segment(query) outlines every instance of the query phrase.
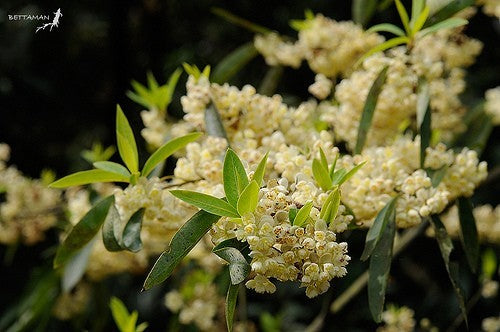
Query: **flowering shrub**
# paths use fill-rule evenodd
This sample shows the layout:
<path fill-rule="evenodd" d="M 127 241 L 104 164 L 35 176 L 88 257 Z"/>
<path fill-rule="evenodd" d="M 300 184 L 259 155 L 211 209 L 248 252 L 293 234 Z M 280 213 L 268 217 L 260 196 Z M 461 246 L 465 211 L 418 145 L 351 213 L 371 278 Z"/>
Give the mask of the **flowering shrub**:
<path fill-rule="evenodd" d="M 307 300 L 322 296 L 325 306 L 308 330 L 320 330 L 329 309 L 336 314 L 367 284 L 369 312 L 381 331 L 413 331 L 417 326 L 414 309 L 385 303 L 392 259 L 424 231 L 438 242 L 434 255 L 441 255 L 460 309 L 455 328 L 465 319 L 472 303 L 462 287 L 452 238 L 460 238 L 467 267 L 477 278 L 484 298 L 495 298 L 498 288 L 495 252 L 486 250 L 482 260 L 480 242 L 499 244 L 499 208 L 486 205 L 473 208 L 470 198 L 488 177 L 487 164 L 479 159 L 493 126 L 499 124 L 499 87 L 486 91 L 485 102 L 473 109 L 460 96 L 467 89 L 465 74 L 482 50 L 482 43 L 465 34 L 472 7 L 468 1 L 452 1 L 440 7 L 431 1 L 413 0 L 410 16 L 400 0 L 394 0 L 405 30 L 388 22 L 365 29 L 356 21 L 339 22 L 307 10 L 305 19 L 290 22 L 299 33 L 296 41 L 261 27 L 249 25 L 256 33 L 253 44 L 228 57 L 212 71 L 185 64 L 186 92 L 180 100 L 185 115 L 177 122 L 166 114 L 182 71 L 177 69 L 163 86 L 149 73 L 147 86 L 134 81 L 128 97 L 147 109 L 140 113 L 145 128 L 140 131 L 152 153 L 141 167 L 135 133 L 120 106 L 116 110 L 116 144 L 123 163 L 111 162 L 102 147 L 86 154 L 95 167 L 57 179 L 28 180 L 14 166 L 7 166 L 9 146 L 0 144 L 0 187 L 6 194 L 0 206 L 0 242 L 30 244 L 42 240 L 45 231 L 54 226 L 58 217 L 66 220 L 54 259 L 54 268 L 60 271 L 62 286 L 52 311 L 62 321 L 77 315 L 89 304 L 89 282 L 99 282 L 120 273 L 147 274 L 142 288 L 145 292 L 173 277 L 164 302 L 169 311 L 179 316 L 177 324 L 190 325 L 200 330 L 255 330 L 256 323 L 236 314 L 238 296 L 242 307 L 246 301 L 245 288 L 272 298 L 282 287 L 303 288 Z M 314 98 L 291 105 L 271 88 L 258 90 L 249 84 L 240 88 L 219 81 L 220 77 L 229 77 L 242 63 L 230 63 L 260 53 L 271 68 L 269 79 L 278 81 L 281 67 L 299 68 L 304 60 L 315 76 L 307 90 Z M 114 318 L 121 331 L 143 331 L 148 324 L 137 324 L 138 312 L 130 313 L 117 298 L 110 303 Z M 369 260 L 368 273 L 349 280 L 349 287 L 341 295 L 336 286 L 351 273 L 350 263 Z M 269 332 L 280 321 L 275 317 L 262 316 L 261 327 Z M 498 329 L 498 318 L 492 317 L 482 323 L 485 330 Z M 164 167 L 168 157 L 176 157 L 175 167 L 169 174 Z M 492 1 L 484 3 L 485 13 L 499 15 Z M 219 14 L 240 24 L 247 22 L 221 10 Z M 364 251 L 352 234 L 366 234 Z M 420 328 L 432 330 L 432 322 L 422 319 Z M 386 41 L 386 32 L 397 35 Z M 479 126 L 481 133 L 471 131 Z"/>

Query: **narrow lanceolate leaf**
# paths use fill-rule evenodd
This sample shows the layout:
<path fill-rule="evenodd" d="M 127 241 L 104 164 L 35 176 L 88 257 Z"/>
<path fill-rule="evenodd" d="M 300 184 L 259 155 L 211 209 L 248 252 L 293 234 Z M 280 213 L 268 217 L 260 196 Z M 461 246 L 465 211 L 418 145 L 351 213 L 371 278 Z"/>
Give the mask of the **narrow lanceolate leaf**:
<path fill-rule="evenodd" d="M 474 273 L 476 274 L 479 263 L 479 245 L 478 236 L 475 219 L 472 211 L 473 209 L 472 205 L 469 198 L 460 197 L 457 202 L 459 213 L 459 218 L 461 229 L 461 237 L 462 243 L 469 265 Z"/>
<path fill-rule="evenodd" d="M 95 168 L 125 176 L 126 177 L 130 177 L 130 172 L 122 165 L 114 162 L 106 161 L 98 161 L 93 163 L 93 164 Z"/>
<path fill-rule="evenodd" d="M 103 241 L 104 245 L 107 250 L 112 252 L 116 251 L 120 251 L 123 249 L 121 244 L 122 242 L 122 234 L 125 224 L 122 220 L 116 207 L 115 204 L 112 204 L 109 209 L 102 228 L 102 233 Z"/>
<path fill-rule="evenodd" d="M 458 12 L 467 7 L 474 5 L 475 0 L 453 0 L 446 5 L 437 12 L 431 17 L 427 20 L 424 26 L 426 28 L 434 25 L 451 17 Z"/>
<path fill-rule="evenodd" d="M 312 167 L 313 175 L 316 181 L 324 191 L 326 191 L 330 189 L 332 185 L 332 181 L 330 178 L 328 170 L 324 168 L 321 162 L 316 159 L 314 159 L 312 165 Z"/>
<path fill-rule="evenodd" d="M 361 153 L 367 137 L 368 131 L 371 125 L 378 98 L 386 79 L 388 67 L 386 65 L 378 75 L 371 87 L 367 96 L 366 99 L 363 110 L 359 125 L 356 145 L 355 150 L 355 154 Z"/>
<path fill-rule="evenodd" d="M 133 132 L 128 121 L 119 105 L 117 105 L 116 122 L 116 128 L 117 142 L 119 153 L 123 161 L 132 174 L 138 171 L 138 155 L 137 148 Z"/>
<path fill-rule="evenodd" d="M 412 9 L 411 14 L 410 25 L 413 29 L 415 22 L 422 12 L 425 6 L 425 0 L 413 0 L 412 3 Z"/>
<path fill-rule="evenodd" d="M 369 0 L 353 0 L 352 7 L 351 6 L 352 15 L 354 22 L 363 26 L 365 26 L 369 22 L 375 11 L 377 6 L 377 1 Z"/>
<path fill-rule="evenodd" d="M 405 36 L 401 36 L 403 37 L 396 37 L 388 40 L 374 47 L 368 51 L 356 62 L 356 66 L 362 63 L 364 59 L 378 52 L 382 52 L 392 47 L 403 44 L 409 42 L 409 38 Z"/>
<path fill-rule="evenodd" d="M 338 185 L 338 184 L 343 177 L 347 174 L 347 172 L 345 168 L 340 168 L 331 175 L 332 186 L 333 185 Z"/>
<path fill-rule="evenodd" d="M 58 247 L 54 261 L 54 268 L 57 268 L 63 265 L 70 259 L 96 235 L 104 221 L 111 205 L 114 201 L 114 196 L 112 195 L 102 200 L 98 203 L 75 225 L 62 244 Z"/>
<path fill-rule="evenodd" d="M 142 170 L 142 176 L 148 176 L 154 169 L 157 165 L 166 159 L 171 155 L 178 150 L 183 148 L 188 144 L 198 139 L 203 133 L 190 133 L 190 134 L 173 139 L 167 142 L 159 148 L 149 157 L 144 166 Z"/>
<path fill-rule="evenodd" d="M 320 160 L 323 167 L 328 171 L 328 162 L 325 154 L 322 148 L 319 149 L 320 155 Z"/>
<path fill-rule="evenodd" d="M 421 140 L 420 145 L 420 166 L 423 170 L 425 164 L 426 150 L 428 146 L 429 148 L 432 133 L 431 128 L 431 113 L 430 104 L 428 104 L 422 120 L 422 122 L 419 128 L 420 135 Z"/>
<path fill-rule="evenodd" d="M 263 184 L 262 183 L 264 176 L 266 168 L 267 159 L 268 159 L 269 152 L 266 152 L 266 153 L 259 163 L 253 175 L 252 180 L 256 181 L 259 186 Z"/>
<path fill-rule="evenodd" d="M 451 253 L 453 250 L 453 245 L 452 241 L 447 232 L 445 227 L 440 219 L 438 215 L 433 215 L 430 220 L 433 226 L 436 235 L 436 239 L 438 243 L 445 265 L 447 271 L 451 282 L 458 300 L 459 306 L 462 314 L 467 325 L 468 325 L 467 314 L 464 297 L 464 292 L 460 284 L 459 279 L 459 267 L 458 262 L 451 261 L 450 258 Z"/>
<path fill-rule="evenodd" d="M 393 245 L 395 234 L 395 211 L 393 210 L 388 219 L 387 223 L 382 231 L 381 237 L 373 251 L 370 261 L 369 269 L 368 292 L 369 306 L 372 316 L 377 323 L 381 323 L 381 316 L 384 308 L 385 296 L 392 257 Z"/>
<path fill-rule="evenodd" d="M 229 270 L 231 282 L 234 286 L 244 281 L 250 272 L 251 268 L 245 257 L 238 249 L 231 247 L 221 247 L 219 248 L 214 248 L 213 252 L 218 256 L 223 259 L 229 263 Z"/>
<path fill-rule="evenodd" d="M 488 280 L 492 279 L 496 272 L 498 263 L 497 262 L 497 258 L 495 252 L 492 248 L 487 248 L 483 254 L 482 257 L 482 278 Z"/>
<path fill-rule="evenodd" d="M 346 173 L 341 176 L 340 178 L 335 184 L 341 185 L 342 184 L 348 180 L 357 173 L 358 170 L 366 164 L 366 161 L 357 165 L 350 170 Z"/>
<path fill-rule="evenodd" d="M 259 193 L 260 187 L 254 180 L 248 184 L 240 195 L 237 204 L 237 209 L 240 216 L 242 216 L 248 213 L 254 212 L 257 206 L 258 202 Z"/>
<path fill-rule="evenodd" d="M 245 169 L 241 161 L 237 155 L 232 149 L 228 149 L 226 153 L 224 162 L 223 167 L 223 182 L 225 194 L 228 201 L 233 207 L 237 207 L 238 199 L 243 191 L 247 186 L 249 182 Z"/>
<path fill-rule="evenodd" d="M 85 272 L 92 249 L 95 243 L 95 238 L 89 242 L 78 252 L 73 257 L 66 265 L 62 277 L 62 288 L 64 292 L 68 292 L 72 290 L 75 285 L 80 281 L 83 276 Z"/>
<path fill-rule="evenodd" d="M 145 291 L 152 287 L 161 283 L 169 277 L 175 268 L 182 260 L 210 229 L 214 223 L 218 221 L 221 217 L 204 211 L 199 211 L 184 224 L 177 232 L 171 241 L 167 251 L 164 251 L 160 256 L 149 273 L 144 283 L 143 288 Z"/>
<path fill-rule="evenodd" d="M 230 332 L 234 329 L 233 328 L 234 315 L 236 307 L 239 288 L 239 285 L 230 284 L 228 288 L 225 305 L 225 314 L 227 326 L 228 331 Z"/>
<path fill-rule="evenodd" d="M 294 219 L 293 224 L 294 225 L 301 227 L 305 224 L 310 215 L 310 212 L 313 206 L 313 202 L 309 200 L 297 213 L 297 214 Z"/>
<path fill-rule="evenodd" d="M 140 235 L 142 226 L 142 220 L 144 213 L 145 209 L 141 208 L 133 214 L 127 223 L 123 231 L 122 240 L 122 244 L 124 248 L 132 252 L 137 252 L 142 249 L 142 243 Z"/>
<path fill-rule="evenodd" d="M 224 138 L 227 140 L 227 135 L 223 124 L 218 111 L 212 102 L 205 110 L 205 125 L 206 133 L 210 136 L 214 136 Z"/>
<path fill-rule="evenodd" d="M 398 36 L 405 36 L 405 32 L 400 28 L 395 25 L 387 23 L 381 23 L 383 24 L 378 24 L 371 27 L 366 31 L 369 32 L 389 32 Z"/>
<path fill-rule="evenodd" d="M 62 178 L 50 184 L 49 187 L 56 188 L 63 188 L 73 186 L 84 185 L 92 183 L 107 182 L 129 182 L 129 177 L 119 174 L 99 169 L 95 169 L 93 170 L 83 171 L 72 174 Z"/>
<path fill-rule="evenodd" d="M 214 14 L 235 25 L 242 27 L 250 31 L 255 33 L 266 34 L 272 32 L 270 29 L 249 21 L 230 12 L 221 8 L 215 7 L 210 10 Z"/>
<path fill-rule="evenodd" d="M 440 22 L 436 24 L 424 29 L 420 31 L 420 35 L 423 37 L 424 36 L 442 29 L 450 29 L 468 24 L 468 21 L 464 19 L 460 18 L 453 17 Z"/>
<path fill-rule="evenodd" d="M 235 208 L 224 200 L 205 194 L 197 192 L 184 190 L 171 190 L 170 192 L 176 197 L 205 211 L 219 216 L 224 216 L 236 218 L 239 218 L 240 216 Z"/>
<path fill-rule="evenodd" d="M 115 297 L 112 297 L 109 304 L 112 314 L 114 320 L 120 331 L 124 331 L 127 329 L 128 325 L 129 317 L 130 315 L 127 309 L 121 300 Z"/>
<path fill-rule="evenodd" d="M 271 66 L 267 71 L 259 86 L 258 91 L 259 94 L 268 96 L 272 96 L 275 92 L 277 88 L 284 71 L 284 67 L 280 65 Z"/>
<path fill-rule="evenodd" d="M 336 187 L 329 195 L 325 202 L 323 207 L 320 213 L 320 218 L 324 220 L 328 223 L 332 222 L 335 218 L 338 212 L 338 211 L 340 204 L 340 190 Z"/>
<path fill-rule="evenodd" d="M 429 10 L 430 10 L 428 6 L 425 6 L 423 10 L 417 18 L 412 25 L 412 35 L 414 35 L 419 31 L 421 30 L 424 24 L 427 19 L 429 14 Z"/>
<path fill-rule="evenodd" d="M 334 161 L 330 167 L 329 172 L 330 177 L 332 180 L 333 183 L 333 176 L 335 172 L 336 165 L 338 160 L 339 154 L 337 154 L 334 160 Z"/>
<path fill-rule="evenodd" d="M 165 108 L 171 103 L 173 94 L 174 94 L 175 88 L 182 73 L 183 72 L 181 68 L 177 68 L 170 76 L 168 82 L 167 81 L 166 98 L 166 103 Z"/>
<path fill-rule="evenodd" d="M 409 19 L 408 14 L 405 8 L 401 2 L 400 0 L 395 0 L 396 6 L 397 9 L 402 22 L 405 29 L 407 33 L 407 35 L 411 35 L 411 30 L 409 24 Z"/>
<path fill-rule="evenodd" d="M 298 211 L 299 210 L 295 208 L 291 208 L 289 211 L 289 219 L 290 223 L 294 224 L 294 221 L 297 215 Z"/>
<path fill-rule="evenodd" d="M 372 225 L 368 231 L 365 242 L 365 247 L 360 260 L 366 260 L 373 252 L 378 243 L 382 237 L 387 224 L 389 223 L 391 217 L 395 210 L 396 204 L 397 196 L 392 198 L 377 215 Z"/>
<path fill-rule="evenodd" d="M 221 84 L 228 81 L 244 67 L 248 63 L 254 58 L 256 57 L 258 53 L 252 42 L 244 44 L 233 51 L 220 61 L 214 69 L 211 80 L 216 83 Z"/>

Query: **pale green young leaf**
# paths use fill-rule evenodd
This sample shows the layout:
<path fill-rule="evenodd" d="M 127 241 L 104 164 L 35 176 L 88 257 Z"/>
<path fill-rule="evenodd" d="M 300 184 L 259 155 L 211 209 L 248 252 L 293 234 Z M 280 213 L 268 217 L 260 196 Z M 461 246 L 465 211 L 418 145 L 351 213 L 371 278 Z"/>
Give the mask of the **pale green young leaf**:
<path fill-rule="evenodd" d="M 219 220 L 220 216 L 214 215 L 205 211 L 199 211 L 186 222 L 182 226 L 175 234 L 170 243 L 167 250 L 162 253 L 147 276 L 143 286 L 143 290 L 147 290 L 161 283 L 171 275 L 174 269 L 211 228 L 213 224 Z"/>
<path fill-rule="evenodd" d="M 273 31 L 269 29 L 240 17 L 224 9 L 216 7 L 211 8 L 212 13 L 235 25 L 242 27 L 247 30 L 255 33 L 262 34 L 267 34 Z"/>
<path fill-rule="evenodd" d="M 328 172 L 328 162 L 325 154 L 323 150 L 321 149 L 323 148 L 319 148 L 320 155 L 320 159 L 321 163 L 325 170 L 326 169 Z"/>
<path fill-rule="evenodd" d="M 225 201 L 221 199 L 205 194 L 193 191 L 183 190 L 172 190 L 169 192 L 176 197 L 207 212 L 220 216 L 224 216 L 236 218 L 240 217 L 237 210 L 231 205 Z"/>
<path fill-rule="evenodd" d="M 239 215 L 243 216 L 248 213 L 254 212 L 257 206 L 260 187 L 254 179 L 245 187 L 240 196 L 237 202 L 237 208 Z"/>
<path fill-rule="evenodd" d="M 123 175 L 102 170 L 98 169 L 93 169 L 95 170 L 82 171 L 66 176 L 50 184 L 49 187 L 56 188 L 64 188 L 66 187 L 83 185 L 92 183 L 107 182 L 129 182 L 129 177 Z"/>
<path fill-rule="evenodd" d="M 298 211 L 293 222 L 293 226 L 294 225 L 301 227 L 305 224 L 308 219 L 310 215 L 310 212 L 313 206 L 313 202 L 309 201 Z"/>
<path fill-rule="evenodd" d="M 398 36 L 405 36 L 405 32 L 400 28 L 395 25 L 387 23 L 381 23 L 383 24 L 378 24 L 373 26 L 369 28 L 366 32 L 389 32 Z"/>
<path fill-rule="evenodd" d="M 240 195 L 247 186 L 249 182 L 245 169 L 241 161 L 237 155 L 232 149 L 228 149 L 225 156 L 223 167 L 223 184 L 225 193 L 228 201 L 233 207 L 237 207 L 238 201 Z"/>
<path fill-rule="evenodd" d="M 207 67 L 206 65 L 201 73 L 201 75 L 207 78 L 208 79 L 210 78 L 211 68 L 210 64 L 209 66 L 208 64 Z"/>
<path fill-rule="evenodd" d="M 330 178 L 328 170 L 324 168 L 322 164 L 319 160 L 315 159 L 314 158 L 312 165 L 312 167 L 313 175 L 316 181 L 324 191 L 326 191 L 330 189 L 332 185 L 332 182 Z"/>
<path fill-rule="evenodd" d="M 337 184 L 338 184 L 343 177 L 347 174 L 347 170 L 345 168 L 341 168 L 334 172 L 333 173 L 331 177 L 332 185 Z"/>
<path fill-rule="evenodd" d="M 149 107 L 153 102 L 152 98 L 151 100 L 151 95 L 147 87 L 146 87 L 137 81 L 133 80 L 132 79 L 131 84 L 136 93 L 129 91 L 129 92 L 136 97 L 133 98 L 143 99 L 141 100 L 145 102 L 144 106 Z"/>
<path fill-rule="evenodd" d="M 116 152 L 116 150 L 114 146 L 110 146 L 104 149 L 102 145 L 98 142 L 97 142 L 93 144 L 91 149 L 82 151 L 81 156 L 87 161 L 91 164 L 94 162 L 99 161 L 104 161 L 110 159 L 112 155 Z"/>
<path fill-rule="evenodd" d="M 146 75 L 147 75 L 147 78 L 148 86 L 150 90 L 154 90 L 158 88 L 159 87 L 158 83 L 155 78 L 151 71 L 148 71 Z"/>
<path fill-rule="evenodd" d="M 333 180 L 333 176 L 335 172 L 335 170 L 339 155 L 339 153 L 337 153 L 335 157 L 334 162 L 332 164 L 329 169 L 329 175 L 332 180 Z"/>
<path fill-rule="evenodd" d="M 361 260 L 365 261 L 371 255 L 381 238 L 385 228 L 390 219 L 391 215 L 395 211 L 397 196 L 392 198 L 377 215 L 370 228 L 367 233 L 365 243 L 365 247 L 361 257 Z"/>
<path fill-rule="evenodd" d="M 53 263 L 55 269 L 63 265 L 67 262 L 97 234 L 103 223 L 110 207 L 114 202 L 114 196 L 112 195 L 102 200 L 93 207 L 72 229 L 61 245 L 58 248 Z"/>
<path fill-rule="evenodd" d="M 382 69 L 373 83 L 370 89 L 366 98 L 358 129 L 357 139 L 356 144 L 354 151 L 355 154 L 359 154 L 361 153 L 367 138 L 368 132 L 371 126 L 378 99 L 381 92 L 387 76 L 388 66 L 387 66 Z"/>
<path fill-rule="evenodd" d="M 146 322 L 143 322 L 138 325 L 137 326 L 135 330 L 135 332 L 142 332 L 146 330 L 146 328 L 150 325 Z"/>
<path fill-rule="evenodd" d="M 140 235 L 142 226 L 142 220 L 144 213 L 145 209 L 141 208 L 132 215 L 126 225 L 123 231 L 122 238 L 122 244 L 123 248 L 128 250 L 132 252 L 137 252 L 142 249 L 142 243 Z"/>
<path fill-rule="evenodd" d="M 214 69 L 211 81 L 220 84 L 227 82 L 235 75 L 246 65 L 253 59 L 258 55 L 257 50 L 251 41 L 242 45 L 230 53 L 220 61 Z"/>
<path fill-rule="evenodd" d="M 335 219 L 337 215 L 339 209 L 341 196 L 339 188 L 335 188 L 330 194 L 327 199 L 329 205 L 326 215 L 325 213 L 325 218 L 322 218 L 328 223 L 326 224 L 333 222 Z"/>
<path fill-rule="evenodd" d="M 259 163 L 252 177 L 252 180 L 256 181 L 259 186 L 262 184 L 266 168 L 267 159 L 268 159 L 269 152 L 266 152 L 266 153 Z"/>
<path fill-rule="evenodd" d="M 408 14 L 405 8 L 401 2 L 400 0 L 395 0 L 396 6 L 400 17 L 404 27 L 407 34 L 407 35 L 411 35 L 411 30 L 409 24 L 409 19 Z"/>
<path fill-rule="evenodd" d="M 447 19 L 429 27 L 424 29 L 420 30 L 419 35 L 421 37 L 423 37 L 429 34 L 437 31 L 443 29 L 450 29 L 454 28 L 468 24 L 468 21 L 465 19 L 456 17 L 452 17 L 452 18 Z"/>
<path fill-rule="evenodd" d="M 116 120 L 116 130 L 118 150 L 121 157 L 123 161 L 132 174 L 138 172 L 138 155 L 136 143 L 133 132 L 128 121 L 119 105 L 117 105 Z"/>
<path fill-rule="evenodd" d="M 358 61 L 357 59 L 356 66 L 357 66 L 362 63 L 365 59 L 374 54 L 378 52 L 381 52 L 393 47 L 406 43 L 407 43 L 411 40 L 408 37 L 404 36 L 400 37 L 396 37 L 388 40 L 372 48 L 364 54 L 363 55 Z"/>
<path fill-rule="evenodd" d="M 340 185 L 342 184 L 348 180 L 358 172 L 361 167 L 363 167 L 366 163 L 366 161 L 357 165 L 350 170 L 339 178 L 340 179 L 332 184 L 336 185 Z"/>
<path fill-rule="evenodd" d="M 130 315 L 127 309 L 121 300 L 113 296 L 110 301 L 109 305 L 112 313 L 113 318 L 118 328 L 121 332 L 127 331 L 127 326 L 129 321 L 129 317 Z"/>
<path fill-rule="evenodd" d="M 93 164 L 95 168 L 114 173 L 125 176 L 126 177 L 130 177 L 131 175 L 129 171 L 122 165 L 114 162 L 106 161 L 98 161 L 93 163 Z"/>
<path fill-rule="evenodd" d="M 199 79 L 201 75 L 201 73 L 197 66 L 195 65 L 191 65 L 187 63 L 184 62 L 182 65 L 187 74 L 192 76 L 196 79 Z"/>
<path fill-rule="evenodd" d="M 412 0 L 412 9 L 411 14 L 410 25 L 413 29 L 415 22 L 422 12 L 426 4 L 424 3 L 427 1 L 423 0 Z"/>
<path fill-rule="evenodd" d="M 136 332 L 136 331 L 135 327 L 137 322 L 138 317 L 138 313 L 135 309 L 130 315 L 126 326 L 126 330 L 121 332 Z"/>
<path fill-rule="evenodd" d="M 485 280 L 491 280 L 494 276 L 497 270 L 497 258 L 495 252 L 492 248 L 487 248 L 484 252 L 482 256 L 482 273 L 481 277 Z"/>
<path fill-rule="evenodd" d="M 167 142 L 159 148 L 149 157 L 144 166 L 142 170 L 142 176 L 148 176 L 154 169 L 158 164 L 162 162 L 170 156 L 175 152 L 184 147 L 188 144 L 198 139 L 203 133 L 191 133 L 184 136 L 178 137 L 171 140 Z"/>
<path fill-rule="evenodd" d="M 459 214 L 459 218 L 461 235 L 461 239 L 462 245 L 466 254 L 467 260 L 472 271 L 476 274 L 479 263 L 480 248 L 479 244 L 478 235 L 475 218 L 473 214 L 473 207 L 471 202 L 469 198 L 459 197 L 457 201 L 458 208 Z"/>
<path fill-rule="evenodd" d="M 171 103 L 173 95 L 179 79 L 182 73 L 182 69 L 181 68 L 177 68 L 170 76 L 166 86 L 167 87 L 166 92 L 166 97 L 165 97 L 167 101 L 165 107 L 165 108 Z"/>
<path fill-rule="evenodd" d="M 229 332 L 233 332 L 233 327 L 234 315 L 236 307 L 237 300 L 239 288 L 239 285 L 229 284 L 225 304 L 225 313 L 227 328 Z"/>
<path fill-rule="evenodd" d="M 429 14 L 430 9 L 429 6 L 426 5 L 423 10 L 415 21 L 412 25 L 412 36 L 413 36 L 418 32 L 421 30 L 427 19 Z"/>

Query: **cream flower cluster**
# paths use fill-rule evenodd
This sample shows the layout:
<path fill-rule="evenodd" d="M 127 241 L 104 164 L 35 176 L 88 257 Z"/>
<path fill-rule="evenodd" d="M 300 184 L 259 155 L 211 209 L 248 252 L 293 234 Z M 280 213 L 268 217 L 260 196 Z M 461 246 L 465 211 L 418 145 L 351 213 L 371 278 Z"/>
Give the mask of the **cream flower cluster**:
<path fill-rule="evenodd" d="M 384 41 L 383 37 L 375 33 L 367 33 L 359 26 L 350 21 L 337 22 L 318 13 L 313 19 L 304 21 L 305 27 L 299 31 L 297 43 L 284 42 L 276 33 L 255 36 L 254 44 L 257 49 L 265 58 L 269 65 L 281 64 L 297 68 L 303 59 L 307 60 L 310 67 L 316 73 L 325 75 L 327 77 L 333 77 L 339 74 L 346 76 L 351 72 L 356 61 L 368 50 Z"/>
<path fill-rule="evenodd" d="M 14 244 L 20 242 L 29 245 L 34 244 L 44 239 L 44 232 L 56 224 L 57 218 L 57 212 L 61 203 L 60 194 L 58 190 L 48 188 L 39 180 L 26 178 L 15 166 L 7 166 L 6 162 L 9 158 L 9 147 L 5 144 L 0 144 L 0 192 L 5 192 L 5 201 L 0 203 L 0 243 L 7 244 Z"/>
<path fill-rule="evenodd" d="M 384 321 L 385 325 L 377 329 L 377 332 L 410 332 L 414 331 L 416 323 L 414 317 L 414 311 L 407 307 L 403 306 L 399 308 L 393 305 L 389 305 L 389 309 L 382 313 L 382 320 Z"/>
<path fill-rule="evenodd" d="M 358 221 L 363 222 L 372 220 L 391 198 L 399 195 L 396 206 L 396 222 L 398 227 L 409 227 L 419 224 L 422 218 L 434 213 L 441 213 L 448 203 L 460 196 L 470 196 L 475 188 L 486 176 L 486 163 L 478 161 L 477 154 L 473 151 L 465 149 L 458 154 L 446 149 L 444 145 L 440 144 L 433 148 L 427 148 L 425 167 L 436 169 L 448 167 L 442 180 L 435 189 L 432 185 L 431 180 L 423 170 L 419 169 L 420 142 L 418 137 L 414 140 L 407 137 L 403 137 L 395 141 L 393 145 L 382 147 L 367 148 L 359 155 L 354 156 L 346 155 L 339 159 L 339 164 L 348 169 L 363 160 L 367 162 L 342 188 L 342 194 L 343 202 L 352 209 Z"/>
<path fill-rule="evenodd" d="M 482 328 L 484 332 L 498 332 L 500 329 L 500 315 L 498 316 L 494 316 L 483 319 L 482 324 Z"/>
<path fill-rule="evenodd" d="M 483 5 L 482 9 L 485 14 L 499 18 L 500 18 L 500 2 L 497 0 L 477 0 L 478 5 Z"/>
<path fill-rule="evenodd" d="M 494 125 L 500 125 L 500 86 L 493 89 L 487 90 L 485 94 L 485 97 L 486 101 L 484 106 L 485 112 L 491 116 L 492 117 L 492 121 Z"/>
<path fill-rule="evenodd" d="M 141 130 L 141 134 L 147 143 L 153 148 L 158 148 L 166 141 L 169 130 L 169 126 L 166 121 L 165 116 L 165 112 L 162 112 L 155 108 L 150 108 L 152 109 L 142 111 L 140 114 L 145 127 L 145 128 Z"/>
<path fill-rule="evenodd" d="M 315 77 L 315 82 L 311 85 L 309 86 L 308 91 L 317 98 L 321 100 L 325 99 L 331 92 L 331 90 L 333 86 L 333 82 L 324 75 L 322 74 L 317 74 Z"/>

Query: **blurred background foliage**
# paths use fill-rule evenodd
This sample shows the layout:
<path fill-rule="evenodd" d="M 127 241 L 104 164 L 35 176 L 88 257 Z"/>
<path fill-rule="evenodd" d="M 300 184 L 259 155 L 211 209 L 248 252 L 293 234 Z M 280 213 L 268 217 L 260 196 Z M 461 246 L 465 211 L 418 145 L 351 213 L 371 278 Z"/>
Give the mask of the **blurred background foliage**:
<path fill-rule="evenodd" d="M 145 83 L 148 70 L 163 83 L 184 61 L 201 67 L 217 64 L 223 57 L 242 44 L 253 40 L 253 33 L 225 21 L 210 12 L 214 6 L 226 9 L 251 21 L 293 37 L 296 33 L 289 25 L 289 19 L 302 18 L 306 8 L 337 20 L 351 19 L 351 1 L 307 0 L 285 2 L 276 0 L 260 1 L 158 0 L 64 1 L 37 1 L 3 0 L 0 6 L 0 142 L 8 143 L 12 147 L 11 162 L 27 175 L 38 177 L 43 168 L 52 168 L 59 176 L 90 166 L 79 154 L 99 140 L 105 147 L 114 143 L 114 115 L 116 102 L 123 106 L 134 128 L 141 128 L 140 107 L 125 96 L 132 79 Z M 399 280 L 407 280 L 389 287 L 387 302 L 398 300 L 398 305 L 407 305 L 415 310 L 417 317 L 429 317 L 436 326 L 452 321 L 459 311 L 433 239 L 420 238 L 393 261 L 392 274 Z M 54 330 L 83 329 L 111 331 L 114 327 L 108 307 L 109 296 L 113 294 L 125 301 L 130 309 L 138 308 L 140 321 L 149 321 L 151 330 L 165 329 L 170 316 L 161 299 L 166 290 L 172 287 L 169 283 L 139 295 L 142 276 L 120 276 L 108 280 L 96 286 L 92 305 L 82 319 L 68 323 L 49 321 L 41 329 Z M 52 268 L 46 259 L 53 254 L 54 244 L 58 242 L 55 230 L 46 241 L 34 248 L 18 247 L 10 264 L 8 248 L 0 247 L 2 295 L 0 299 L 0 312 L 4 312 L 41 274 L 46 278 L 38 290 L 42 308 L 44 300 L 50 300 L 50 287 L 54 287 L 54 278 L 42 271 Z M 298 288 L 285 286 L 272 296 L 264 296 L 249 292 L 248 317 L 271 330 L 276 323 L 286 330 L 292 324 L 308 324 L 321 308 L 321 297 L 305 303 L 305 297 Z M 477 62 L 468 71 L 468 87 L 464 98 L 470 105 L 478 102 L 486 90 L 500 85 L 500 64 L 499 21 L 478 12 L 467 28 L 468 35 L 484 42 L 484 49 Z M 370 320 L 365 291 L 336 316 L 328 316 L 326 326 L 333 324 L 338 330 L 375 330 L 375 324 Z M 308 98 L 307 87 L 314 79 L 314 74 L 304 65 L 298 70 L 286 69 L 277 90 L 291 102 Z M 64 15 L 57 29 L 35 33 L 36 22 L 8 20 L 8 14 L 51 13 L 60 7 Z M 262 57 L 258 56 L 229 82 L 240 87 L 247 83 L 258 85 L 266 73 L 267 67 Z M 482 158 L 492 164 L 500 164 L 499 127 L 495 127 Z M 367 267 L 356 259 L 349 266 L 349 275 L 335 282 L 334 295 L 339 294 Z M 500 188 L 497 180 L 487 191 L 479 190 L 475 198 L 482 203 L 498 204 Z M 183 74 L 168 111 L 175 117 L 183 116 L 178 98 L 185 93 L 184 85 L 187 75 Z M 500 309 L 499 305 L 487 306 L 479 304 L 470 312 L 471 326 L 479 326 L 480 322 L 474 313 L 481 313 L 481 317 L 498 313 L 483 310 Z M 398 22 L 395 7 L 374 15 L 369 25 L 384 22 Z M 364 234 L 355 234 L 351 239 L 352 257 L 359 257 L 361 253 L 354 250 L 363 247 Z M 475 277 L 464 273 L 464 284 L 470 293 L 477 288 Z M 436 311 L 436 304 L 447 306 Z M 270 312 L 272 316 L 261 316 L 264 311 Z"/>

